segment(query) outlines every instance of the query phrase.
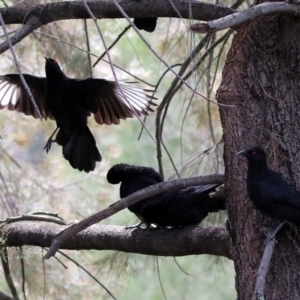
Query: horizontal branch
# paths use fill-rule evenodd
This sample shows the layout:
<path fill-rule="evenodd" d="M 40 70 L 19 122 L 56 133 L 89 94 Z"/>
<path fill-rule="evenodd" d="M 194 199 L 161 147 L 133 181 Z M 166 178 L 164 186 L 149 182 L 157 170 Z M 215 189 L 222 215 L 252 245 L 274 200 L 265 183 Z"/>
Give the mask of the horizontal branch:
<path fill-rule="evenodd" d="M 68 1 L 64 2 L 55 2 L 42 5 L 24 6 L 16 6 L 0 9 L 5 24 L 24 24 L 15 35 L 11 37 L 12 44 L 14 45 L 20 41 L 33 31 L 43 25 L 57 21 L 73 19 L 90 19 L 91 17 L 84 5 L 83 1 Z M 211 20 L 223 17 L 236 11 L 230 8 L 222 7 L 193 0 L 182 0 L 162 1 L 145 0 L 141 2 L 129 0 L 122 0 L 119 4 L 129 17 L 133 18 L 154 17 L 182 18 L 187 19 L 195 18 L 197 20 Z M 99 19 L 106 19 L 125 18 L 112 1 L 89 1 L 88 4 L 94 16 Z M 0 45 L 0 54 L 8 49 L 8 43 L 5 42 Z"/>
<path fill-rule="evenodd" d="M 162 256 L 178 256 L 207 254 L 226 257 L 231 259 L 231 251 L 230 238 L 225 228 L 209 226 L 208 227 L 196 226 L 192 226 L 180 229 L 149 229 L 151 230 L 137 228 L 133 229 L 126 229 L 120 226 L 104 225 L 93 225 L 70 238 L 64 241 L 61 245 L 61 249 L 78 250 L 112 250 L 149 255 Z M 49 247 L 52 241 L 58 233 L 67 228 L 67 226 L 44 222 L 37 222 L 21 221 L 19 222 L 9 223 L 2 226 L 1 237 L 7 247 L 15 247 L 27 245 L 45 247 Z"/>
<path fill-rule="evenodd" d="M 44 258 L 48 259 L 52 256 L 54 256 L 57 250 L 61 247 L 61 243 L 65 240 L 73 236 L 82 230 L 107 218 L 127 207 L 137 202 L 152 196 L 168 191 L 176 190 L 190 186 L 212 184 L 224 184 L 224 176 L 219 174 L 212 174 L 214 175 L 201 176 L 195 177 L 162 182 L 163 183 L 156 184 L 136 192 L 122 199 L 111 205 L 107 208 L 71 226 L 64 231 L 59 234 L 52 242 L 50 247 Z"/>
<path fill-rule="evenodd" d="M 288 14 L 299 17 L 300 15 L 300 6 L 293 5 L 282 2 L 270 2 L 268 3 L 263 3 L 240 12 L 236 12 L 230 15 L 220 18 L 216 20 L 194 24 L 190 27 L 192 31 L 203 34 L 204 33 L 209 33 L 218 31 L 238 26 L 253 19 L 264 15 L 276 13 L 283 13 Z"/>
<path fill-rule="evenodd" d="M 151 0 L 136 1 L 128 0 L 123 0 L 118 3 L 131 18 L 156 17 L 164 17 L 189 19 L 194 18 L 197 20 L 211 20 L 222 17 L 237 11 L 230 8 L 199 2 L 201 1 L 189 0 L 155 1 Z M 91 19 L 82 1 L 67 1 L 65 2 L 55 2 L 41 5 L 23 6 L 16 6 L 0 9 L 1 13 L 6 24 L 26 24 L 30 19 L 34 17 L 41 21 L 41 23 L 45 24 L 56 21 L 74 19 Z M 113 2 L 114 1 L 89 1 L 88 4 L 96 18 L 102 19 L 106 19 L 124 18 Z"/>

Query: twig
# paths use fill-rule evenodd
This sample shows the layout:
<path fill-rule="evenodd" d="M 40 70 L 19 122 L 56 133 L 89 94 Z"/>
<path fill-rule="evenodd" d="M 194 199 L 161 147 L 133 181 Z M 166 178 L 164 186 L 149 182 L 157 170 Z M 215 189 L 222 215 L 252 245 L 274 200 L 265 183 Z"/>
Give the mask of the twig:
<path fill-rule="evenodd" d="M 45 264 L 45 260 L 42 260 L 43 272 L 43 300 L 45 299 L 46 291 L 46 275 Z M 41 248 L 41 253 L 43 258 L 43 248 Z"/>
<path fill-rule="evenodd" d="M 203 98 L 217 105 L 224 106 L 232 107 L 232 105 L 222 104 L 223 103 L 218 103 L 210 99 L 209 99 L 194 89 L 179 75 L 172 69 L 162 57 L 155 52 L 151 46 L 145 39 L 143 36 L 136 27 L 134 23 L 131 21 L 129 17 L 124 10 L 119 4 L 117 0 L 112 0 L 117 7 L 120 11 L 123 16 L 130 24 L 136 32 L 140 38 L 146 45 L 148 48 L 158 59 L 160 61 L 179 79 L 182 83 L 196 94 L 202 98 Z"/>
<path fill-rule="evenodd" d="M 18 71 L 20 78 L 25 89 L 28 95 L 37 114 L 42 121 L 43 118 L 39 109 L 30 90 L 29 86 L 28 86 L 22 73 L 15 53 L 13 47 L 11 40 L 6 29 L 6 26 L 2 17 L 1 11 L 0 14 L 0 21 L 3 31 L 5 35 L 14 60 L 15 65 Z M 32 31 L 34 30 L 33 28 Z M 0 46 L 1 48 L 1 44 Z"/>
<path fill-rule="evenodd" d="M 10 48 L 11 45 L 15 45 L 31 33 L 36 29 L 42 25 L 41 21 L 37 18 L 31 18 L 26 24 L 22 25 L 22 28 L 15 33 L 10 39 L 10 41 L 8 40 L 4 42 L 0 45 L 0 54 L 1 54 Z M 3 24 L 4 22 L 4 21 L 2 17 L 1 15 L 2 20 Z M 0 13 L 1 14 L 1 10 Z"/>
<path fill-rule="evenodd" d="M 168 104 L 169 104 L 174 94 L 174 90 L 179 82 L 179 78 L 177 76 L 172 82 L 168 90 L 162 100 L 161 104 L 157 110 L 156 119 L 156 133 L 157 147 L 156 147 L 159 171 L 163 178 L 164 174 L 162 163 L 162 151 L 161 147 L 162 143 L 162 134 L 164 121 L 166 114 L 166 110 L 163 112 L 165 105 L 168 109 Z M 178 73 L 179 76 L 182 76 L 194 58 L 205 45 L 207 37 L 204 37 L 193 50 L 184 62 L 181 64 L 181 68 Z"/>
<path fill-rule="evenodd" d="M 91 78 L 93 74 L 92 69 L 91 61 L 90 48 L 89 36 L 87 26 L 87 20 L 85 19 L 83 20 L 84 26 L 84 28 L 86 40 L 87 53 L 88 63 L 88 64 L 89 71 Z"/>
<path fill-rule="evenodd" d="M 157 271 L 160 287 L 161 289 L 165 300 L 167 300 L 167 299 L 163 286 L 160 273 L 159 262 L 159 258 L 157 257 L 153 258 L 156 260 Z"/>
<path fill-rule="evenodd" d="M 9 223 L 21 221 L 42 221 L 55 223 L 61 225 L 67 225 L 67 222 L 59 218 L 48 217 L 40 216 L 29 214 L 20 216 L 12 217 L 8 217 L 7 219 L 1 220 L 0 219 L 0 224 L 7 223 Z"/>
<path fill-rule="evenodd" d="M 145 129 L 148 134 L 152 140 L 156 143 L 156 141 L 155 139 L 147 128 L 146 126 L 138 115 L 130 102 L 131 101 L 128 101 L 126 96 L 123 91 L 124 90 L 120 87 L 113 65 L 112 60 L 109 53 L 108 48 L 105 41 L 104 37 L 99 26 L 96 18 L 89 7 L 87 0 L 83 0 L 83 2 L 86 8 L 88 13 L 95 24 L 101 39 L 103 46 L 104 44 L 105 51 L 107 55 L 110 65 L 113 76 L 122 96 L 126 101 L 129 106 L 132 110 L 134 114 L 141 124 Z"/>
<path fill-rule="evenodd" d="M 263 3 L 252 7 L 244 11 L 238 12 L 222 18 L 216 20 L 205 22 L 198 23 L 191 25 L 190 29 L 195 32 L 201 34 L 214 32 L 222 30 L 229 28 L 235 27 L 249 21 L 264 15 L 277 13 L 281 13 L 290 14 L 296 16 L 300 16 L 300 7 L 295 5 L 288 4 L 283 2 L 272 2 L 268 3 Z"/>
<path fill-rule="evenodd" d="M 108 51 L 112 49 L 113 47 L 120 39 L 131 27 L 129 24 L 127 27 L 125 27 L 123 31 L 119 34 L 115 40 L 107 49 Z M 94 68 L 98 63 L 107 53 L 106 49 L 98 58 L 94 64 L 93 65 Z"/>
<path fill-rule="evenodd" d="M 13 281 L 11 272 L 10 267 L 8 256 L 7 248 L 5 246 L 3 249 L 2 247 L 1 260 L 2 265 L 4 272 L 5 278 L 8 285 L 12 294 L 14 300 L 20 300 L 19 296 L 18 295 L 17 290 L 15 286 Z"/>
<path fill-rule="evenodd" d="M 64 40 L 44 32 L 38 31 L 35 30 L 35 33 L 38 33 L 49 37 L 55 40 L 66 44 L 72 47 L 88 54 L 91 56 L 98 58 L 99 57 L 95 54 L 79 47 Z M 114 67 L 122 71 L 132 77 L 139 81 L 148 85 L 152 87 L 155 87 L 155 85 L 151 84 L 140 78 L 139 78 L 133 74 L 132 74 L 126 70 L 114 64 L 113 65 Z M 109 61 L 103 59 L 104 62 L 109 64 Z"/>
<path fill-rule="evenodd" d="M 155 92 L 159 87 L 162 81 L 165 76 L 169 71 L 169 69 L 166 69 L 160 77 L 157 82 L 155 86 L 154 87 Z M 181 62 L 173 65 L 170 67 L 172 68 L 179 66 L 182 66 Z M 138 141 L 140 139 L 143 131 L 143 127 L 142 126 L 140 133 L 138 137 Z M 145 116 L 144 121 L 145 122 L 147 116 Z"/>
<path fill-rule="evenodd" d="M 53 240 L 49 249 L 44 258 L 48 259 L 55 254 L 64 240 L 76 234 L 86 228 L 108 217 L 133 204 L 139 201 L 147 198 L 154 195 L 167 191 L 183 188 L 190 186 L 197 185 L 203 185 L 207 184 L 218 183 L 222 184 L 224 181 L 224 175 L 215 174 L 214 175 L 202 176 L 184 179 L 178 179 L 173 181 L 169 181 L 153 185 L 146 188 L 130 195 L 122 199 L 105 209 L 73 225 L 66 230 L 61 233 Z"/>
<path fill-rule="evenodd" d="M 276 243 L 275 234 L 281 229 L 285 223 L 286 222 L 282 222 L 274 231 L 269 231 L 267 237 L 267 241 L 263 255 L 257 274 L 257 278 L 254 293 L 252 297 L 252 300 L 264 300 L 264 289 L 267 275 L 270 263 L 274 250 Z"/>
<path fill-rule="evenodd" d="M 66 258 L 71 261 L 85 272 L 94 280 L 114 299 L 117 300 L 109 290 L 94 276 L 85 268 L 76 261 L 69 256 L 62 252 L 63 251 L 58 250 L 58 253 L 65 257 Z"/>
<path fill-rule="evenodd" d="M 26 297 L 25 284 L 25 280 L 26 276 L 25 275 L 25 267 L 24 256 L 22 247 L 19 247 L 19 254 L 21 266 L 22 280 L 22 291 L 24 299 L 24 300 L 28 299 Z"/>
<path fill-rule="evenodd" d="M 193 277 L 193 276 L 185 271 L 180 265 L 177 260 L 175 256 L 173 258 L 175 263 L 178 267 L 185 275 Z"/>

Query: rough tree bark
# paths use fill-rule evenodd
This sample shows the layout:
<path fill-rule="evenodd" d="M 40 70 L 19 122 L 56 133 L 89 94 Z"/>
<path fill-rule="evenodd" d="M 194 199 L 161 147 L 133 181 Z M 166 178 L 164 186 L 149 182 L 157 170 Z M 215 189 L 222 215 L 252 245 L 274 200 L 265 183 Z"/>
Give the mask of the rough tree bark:
<path fill-rule="evenodd" d="M 161 230 L 149 230 L 137 228 L 130 229 L 119 226 L 109 225 L 93 225 L 86 229 L 66 240 L 62 244 L 60 249 L 81 250 L 91 249 L 100 250 L 113 250 L 150 255 L 163 256 L 178 256 L 207 254 L 231 258 L 231 240 L 225 228 L 209 226 L 204 227 L 200 226 L 191 226 L 179 229 Z M 0 238 L 5 246 L 10 247 L 17 247 L 26 245 L 30 245 L 44 247 L 49 247 L 52 241 L 58 233 L 64 230 L 69 226 L 56 224 L 45 222 L 23 221 L 19 221 L 1 225 Z"/>
<path fill-rule="evenodd" d="M 223 79 L 217 95 L 219 103 L 234 104 L 235 108 L 228 108 L 220 107 L 222 124 L 224 131 L 224 156 L 226 172 L 225 183 L 228 195 L 229 209 L 229 217 L 233 242 L 233 256 L 236 273 L 236 287 L 238 294 L 238 299 L 251 299 L 254 289 L 256 274 L 262 255 L 264 246 L 263 242 L 265 237 L 262 225 L 268 218 L 263 216 L 255 209 L 247 197 L 245 180 L 247 166 L 246 161 L 236 156 L 237 151 L 251 146 L 258 145 L 262 146 L 267 152 L 269 164 L 273 169 L 280 171 L 289 183 L 300 190 L 300 109 L 299 105 L 300 93 L 300 20 L 290 16 L 277 14 L 254 20 L 240 27 L 233 40 L 231 49 L 228 55 L 223 73 Z M 279 235 L 278 240 L 267 277 L 264 299 L 300 299 L 300 290 L 299 237 L 294 238 L 288 233 Z"/>

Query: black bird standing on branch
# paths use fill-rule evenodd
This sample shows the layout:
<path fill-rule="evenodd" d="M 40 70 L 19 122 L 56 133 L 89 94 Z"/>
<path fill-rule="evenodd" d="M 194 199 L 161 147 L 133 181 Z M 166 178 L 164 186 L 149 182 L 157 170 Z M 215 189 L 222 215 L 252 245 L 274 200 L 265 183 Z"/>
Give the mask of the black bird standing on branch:
<path fill-rule="evenodd" d="M 242 155 L 246 157 L 248 161 L 247 189 L 249 197 L 258 210 L 276 220 L 281 222 L 288 221 L 300 228 L 300 193 L 289 186 L 285 180 L 276 172 L 268 168 L 265 151 L 259 147 L 254 147 L 247 150 L 240 151 L 237 155 Z"/>
<path fill-rule="evenodd" d="M 107 181 L 112 184 L 117 184 L 121 183 L 120 188 L 120 197 L 123 198 L 135 192 L 145 188 L 152 185 L 163 182 L 161 175 L 152 168 L 148 167 L 142 167 L 125 164 L 121 163 L 111 167 L 107 174 Z M 128 207 L 129 210 L 133 213 L 143 222 L 143 219 L 141 211 L 143 206 L 145 202 L 154 200 L 158 196 L 154 196 L 147 199 L 142 200 Z"/>
<path fill-rule="evenodd" d="M 96 162 L 101 160 L 101 156 L 96 146 L 95 140 L 87 125 L 87 117 L 93 113 L 95 119 L 98 124 L 119 124 L 121 119 L 131 118 L 135 116 L 147 115 L 149 111 L 153 111 L 151 107 L 155 98 L 145 93 L 152 91 L 139 89 L 132 86 L 101 79 L 88 78 L 86 79 L 76 79 L 70 78 L 65 75 L 56 61 L 50 58 L 46 58 L 46 77 L 38 77 L 27 74 L 23 75 L 34 97 L 36 103 L 43 117 L 46 118 L 55 119 L 57 127 L 49 139 L 44 149 L 48 152 L 53 141 L 62 146 L 63 155 L 69 162 L 72 167 L 81 171 L 89 172 L 95 169 Z M 15 110 L 37 118 L 38 115 L 21 81 L 19 74 L 7 74 L 0 77 L 0 110 L 6 107 L 10 110 Z M 58 129 L 56 139 L 52 138 Z"/>
<path fill-rule="evenodd" d="M 199 224 L 210 212 L 215 212 L 226 209 L 225 204 L 225 198 L 224 193 L 216 191 L 215 195 L 210 196 L 210 193 L 214 191 L 221 184 L 210 184 L 212 185 L 194 186 L 174 191 L 166 192 L 156 195 L 132 205 L 128 209 L 134 213 L 149 228 L 152 223 L 160 227 L 179 227 Z M 135 166 L 124 164 L 117 164 L 110 169 L 107 174 L 107 179 L 109 183 L 116 184 L 121 182 L 120 191 L 120 197 L 123 198 L 135 192 L 151 185 L 159 183 L 163 181 L 159 173 L 152 168 Z"/>

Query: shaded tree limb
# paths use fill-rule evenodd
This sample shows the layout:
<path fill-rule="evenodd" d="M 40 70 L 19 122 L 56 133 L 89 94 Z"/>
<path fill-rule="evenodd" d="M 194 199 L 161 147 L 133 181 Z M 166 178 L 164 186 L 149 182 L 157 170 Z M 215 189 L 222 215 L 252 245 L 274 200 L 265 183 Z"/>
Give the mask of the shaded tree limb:
<path fill-rule="evenodd" d="M 140 254 L 160 256 L 180 256 L 206 254 L 221 256 L 231 259 L 231 243 L 229 234 L 225 228 L 209 226 L 205 227 L 199 226 L 192 226 L 179 229 L 153 229 L 149 230 L 137 228 L 131 229 L 127 229 L 122 226 L 108 225 L 98 225 L 93 225 L 68 239 L 62 242 L 60 249 L 79 250 L 113 250 Z M 44 222 L 35 222 L 21 221 L 2 225 L 1 237 L 4 241 L 6 247 L 17 247 L 27 245 L 45 247 L 49 247 L 54 238 L 63 230 L 68 226 Z"/>
<path fill-rule="evenodd" d="M 26 6 L 16 6 L 0 9 L 0 11 L 3 17 L 5 24 L 23 24 L 23 26 L 16 34 L 11 37 L 11 41 L 13 45 L 20 41 L 33 31 L 43 25 L 56 21 L 74 19 L 89 19 L 91 18 L 85 7 L 83 2 L 78 1 L 66 2 L 59 2 L 42 5 Z M 128 0 L 124 0 L 119 4 L 130 18 L 136 17 L 140 18 L 145 17 L 166 17 L 179 18 L 177 10 L 182 18 L 190 19 L 190 10 L 192 9 L 194 16 L 197 16 L 196 19 L 206 21 L 220 18 L 235 12 L 234 9 L 222 7 L 210 4 L 202 3 L 198 1 L 183 0 L 172 0 L 172 4 L 168 1 L 157 1 L 154 6 L 152 0 L 146 0 L 142 2 Z M 119 10 L 112 1 L 90 1 L 88 4 L 94 15 L 98 19 L 109 18 L 114 19 L 123 17 Z M 8 49 L 8 43 L 5 42 L 0 45 L 0 54 Z"/>
<path fill-rule="evenodd" d="M 209 33 L 235 27 L 249 21 L 261 16 L 269 14 L 279 13 L 283 13 L 292 15 L 298 17 L 300 16 L 300 6 L 289 4 L 282 2 L 266 2 L 261 4 L 254 6 L 246 10 L 240 12 L 236 12 L 230 15 L 214 20 L 206 22 L 203 22 L 191 25 L 191 30 L 198 33 Z"/>
<path fill-rule="evenodd" d="M 201 185 L 218 183 L 221 184 L 224 182 L 224 175 L 215 174 L 213 175 L 201 176 L 170 181 L 166 181 L 161 183 L 150 186 L 142 190 L 136 192 L 116 202 L 105 209 L 83 220 L 78 223 L 73 225 L 62 232 L 53 240 L 49 249 L 44 258 L 48 259 L 52 256 L 54 256 L 63 241 L 73 236 L 82 230 L 106 218 L 135 203 L 139 201 L 163 192 L 175 190 L 195 185 Z"/>

